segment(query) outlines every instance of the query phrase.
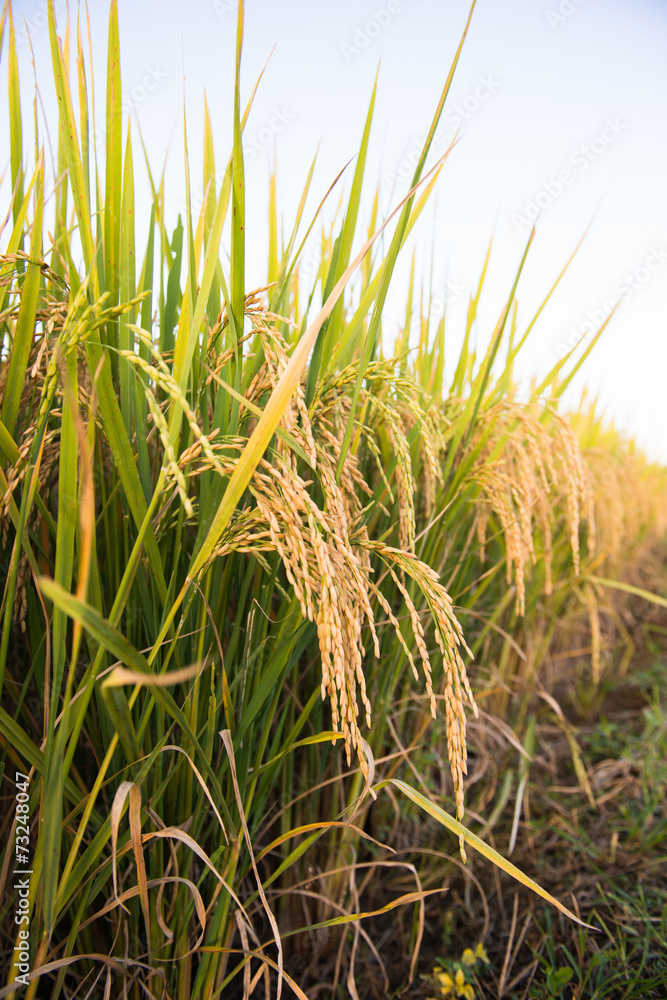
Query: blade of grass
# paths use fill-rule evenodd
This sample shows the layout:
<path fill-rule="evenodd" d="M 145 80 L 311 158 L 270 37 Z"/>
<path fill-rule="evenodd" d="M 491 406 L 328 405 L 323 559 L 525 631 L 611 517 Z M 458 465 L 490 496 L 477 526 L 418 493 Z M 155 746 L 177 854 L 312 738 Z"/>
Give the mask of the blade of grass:
<path fill-rule="evenodd" d="M 10 172 L 12 188 L 15 192 L 13 208 L 13 218 L 16 225 L 20 206 L 23 201 L 23 156 L 22 123 L 18 66 L 12 6 L 10 2 L 6 8 L 9 14 L 8 53 L 8 90 L 10 143 Z"/>
<path fill-rule="evenodd" d="M 365 377 L 366 370 L 375 352 L 382 314 L 390 284 L 400 249 L 404 241 L 405 233 L 411 212 L 415 189 L 421 179 L 427 157 L 430 150 L 470 25 L 476 2 L 473 0 L 462 36 L 445 84 L 413 176 L 410 193 L 405 202 L 391 242 L 367 334 L 360 366 L 353 392 L 349 416 L 341 448 L 336 474 L 337 483 L 339 482 L 352 438 L 355 416 L 362 383 Z M 447 155 L 439 162 L 444 162 Z"/>
<path fill-rule="evenodd" d="M 592 925 L 588 925 L 555 898 L 498 853 L 436 804 L 405 782 L 393 777 L 377 784 L 374 789 L 378 790 L 388 783 L 394 786 L 419 807 L 489 860 L 501 870 L 508 874 L 546 900 L 579 925 L 591 930 L 595 929 Z"/>
<path fill-rule="evenodd" d="M 38 165 L 39 174 L 35 191 L 35 213 L 32 226 L 30 253 L 30 261 L 27 265 L 21 296 L 19 314 L 15 330 L 2 404 L 2 421 L 10 435 L 14 434 L 15 424 L 19 409 L 30 352 L 34 338 L 36 315 L 42 278 L 40 262 L 42 255 L 42 229 L 44 198 L 44 156 L 40 154 Z"/>

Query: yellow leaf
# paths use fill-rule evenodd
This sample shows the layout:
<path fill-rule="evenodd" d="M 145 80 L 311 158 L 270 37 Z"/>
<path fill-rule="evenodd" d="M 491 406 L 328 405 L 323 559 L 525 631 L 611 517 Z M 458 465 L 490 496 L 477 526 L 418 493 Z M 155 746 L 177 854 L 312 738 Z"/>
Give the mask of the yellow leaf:
<path fill-rule="evenodd" d="M 477 946 L 475 952 L 476 956 L 484 962 L 488 964 L 489 960 L 488 955 L 483 944 L 480 942 Z"/>
<path fill-rule="evenodd" d="M 571 911 L 516 867 L 440 807 L 401 779 L 390 778 L 380 782 L 375 787 L 377 791 L 386 784 L 390 784 L 397 788 L 417 805 L 451 831 L 461 837 L 470 845 L 501 869 L 555 906 L 569 918 L 581 926 L 591 929 L 596 929 L 585 923 Z"/>

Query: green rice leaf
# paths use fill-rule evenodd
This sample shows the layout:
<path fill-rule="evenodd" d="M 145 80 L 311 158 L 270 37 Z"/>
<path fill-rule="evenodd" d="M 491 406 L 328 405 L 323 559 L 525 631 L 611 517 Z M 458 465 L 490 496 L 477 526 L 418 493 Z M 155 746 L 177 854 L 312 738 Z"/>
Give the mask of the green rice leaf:
<path fill-rule="evenodd" d="M 35 331 L 35 322 L 41 283 L 42 229 L 44 198 L 44 163 L 41 154 L 38 166 L 39 174 L 35 195 L 36 204 L 31 236 L 30 261 L 27 265 L 22 291 L 20 306 L 9 363 L 8 373 L 2 404 L 2 420 L 9 435 L 13 435 L 23 390 L 26 371 Z"/>

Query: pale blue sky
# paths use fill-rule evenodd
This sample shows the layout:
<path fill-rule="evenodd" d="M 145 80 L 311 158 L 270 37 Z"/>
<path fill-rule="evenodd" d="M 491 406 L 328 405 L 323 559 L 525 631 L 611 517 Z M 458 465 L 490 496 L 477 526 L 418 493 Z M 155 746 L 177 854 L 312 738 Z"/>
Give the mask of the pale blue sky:
<path fill-rule="evenodd" d="M 479 326 L 480 339 L 488 336 L 509 288 L 529 230 L 527 218 L 542 204 L 537 236 L 519 289 L 520 313 L 526 323 L 589 223 L 593 225 L 567 278 L 538 323 L 525 358 L 525 373 L 543 373 L 556 361 L 558 347 L 591 321 L 595 326 L 626 288 L 626 298 L 588 362 L 584 379 L 601 398 L 620 426 L 635 434 L 651 456 L 667 461 L 665 376 L 667 369 L 667 115 L 664 96 L 667 91 L 667 2 L 660 0 L 479 0 L 446 110 L 441 139 L 433 156 L 441 155 L 461 123 L 461 140 L 449 158 L 437 188 L 437 207 L 413 237 L 423 275 L 429 267 L 432 231 L 436 231 L 436 289 L 444 298 L 446 274 L 449 280 L 449 333 L 453 364 L 470 288 L 477 280 L 489 239 L 494 233 L 494 251 Z M 260 284 L 265 272 L 268 172 L 277 151 L 280 208 L 291 223 L 309 164 L 320 142 L 312 208 L 342 165 L 356 153 L 378 62 L 381 68 L 366 195 L 379 180 L 385 210 L 408 188 L 400 168 L 427 130 L 468 13 L 468 0 L 393 0 L 320 2 L 247 0 L 243 76 L 245 97 L 276 42 L 247 127 L 248 234 L 249 284 Z M 167 199 L 174 221 L 183 199 L 182 118 L 184 87 L 194 190 L 200 187 L 203 94 L 206 90 L 213 122 L 218 166 L 225 164 L 230 148 L 235 0 L 165 0 L 161 3 L 119 0 L 123 85 L 128 111 L 140 125 L 154 171 L 159 171 L 168 146 Z M 20 38 L 26 18 L 35 48 L 41 94 L 53 138 L 54 108 L 43 0 L 15 0 L 14 11 Z M 89 0 L 99 88 L 103 82 L 107 10 L 106 0 Z M 398 324 L 405 287 L 400 281 L 388 305 L 386 331 Z M 26 98 L 32 74 L 27 45 L 22 44 L 20 70 Z M 8 158 L 5 106 L 0 123 L 2 166 Z M 64 23 L 64 2 L 55 0 L 60 24 Z"/>

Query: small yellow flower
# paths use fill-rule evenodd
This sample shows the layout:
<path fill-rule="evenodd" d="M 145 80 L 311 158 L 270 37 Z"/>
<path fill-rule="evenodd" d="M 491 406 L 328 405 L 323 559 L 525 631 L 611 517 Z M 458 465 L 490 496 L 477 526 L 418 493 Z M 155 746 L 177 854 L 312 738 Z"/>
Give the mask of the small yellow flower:
<path fill-rule="evenodd" d="M 436 978 L 440 984 L 442 996 L 447 996 L 452 992 L 454 985 L 454 981 L 450 975 L 447 972 L 437 971 Z"/>
<path fill-rule="evenodd" d="M 475 951 L 476 957 L 480 959 L 485 963 L 489 963 L 488 955 L 481 941 L 477 946 Z"/>
<path fill-rule="evenodd" d="M 463 952 L 462 956 L 462 960 L 464 964 L 470 967 L 475 965 L 477 959 L 475 954 L 471 948 L 466 948 Z"/>

